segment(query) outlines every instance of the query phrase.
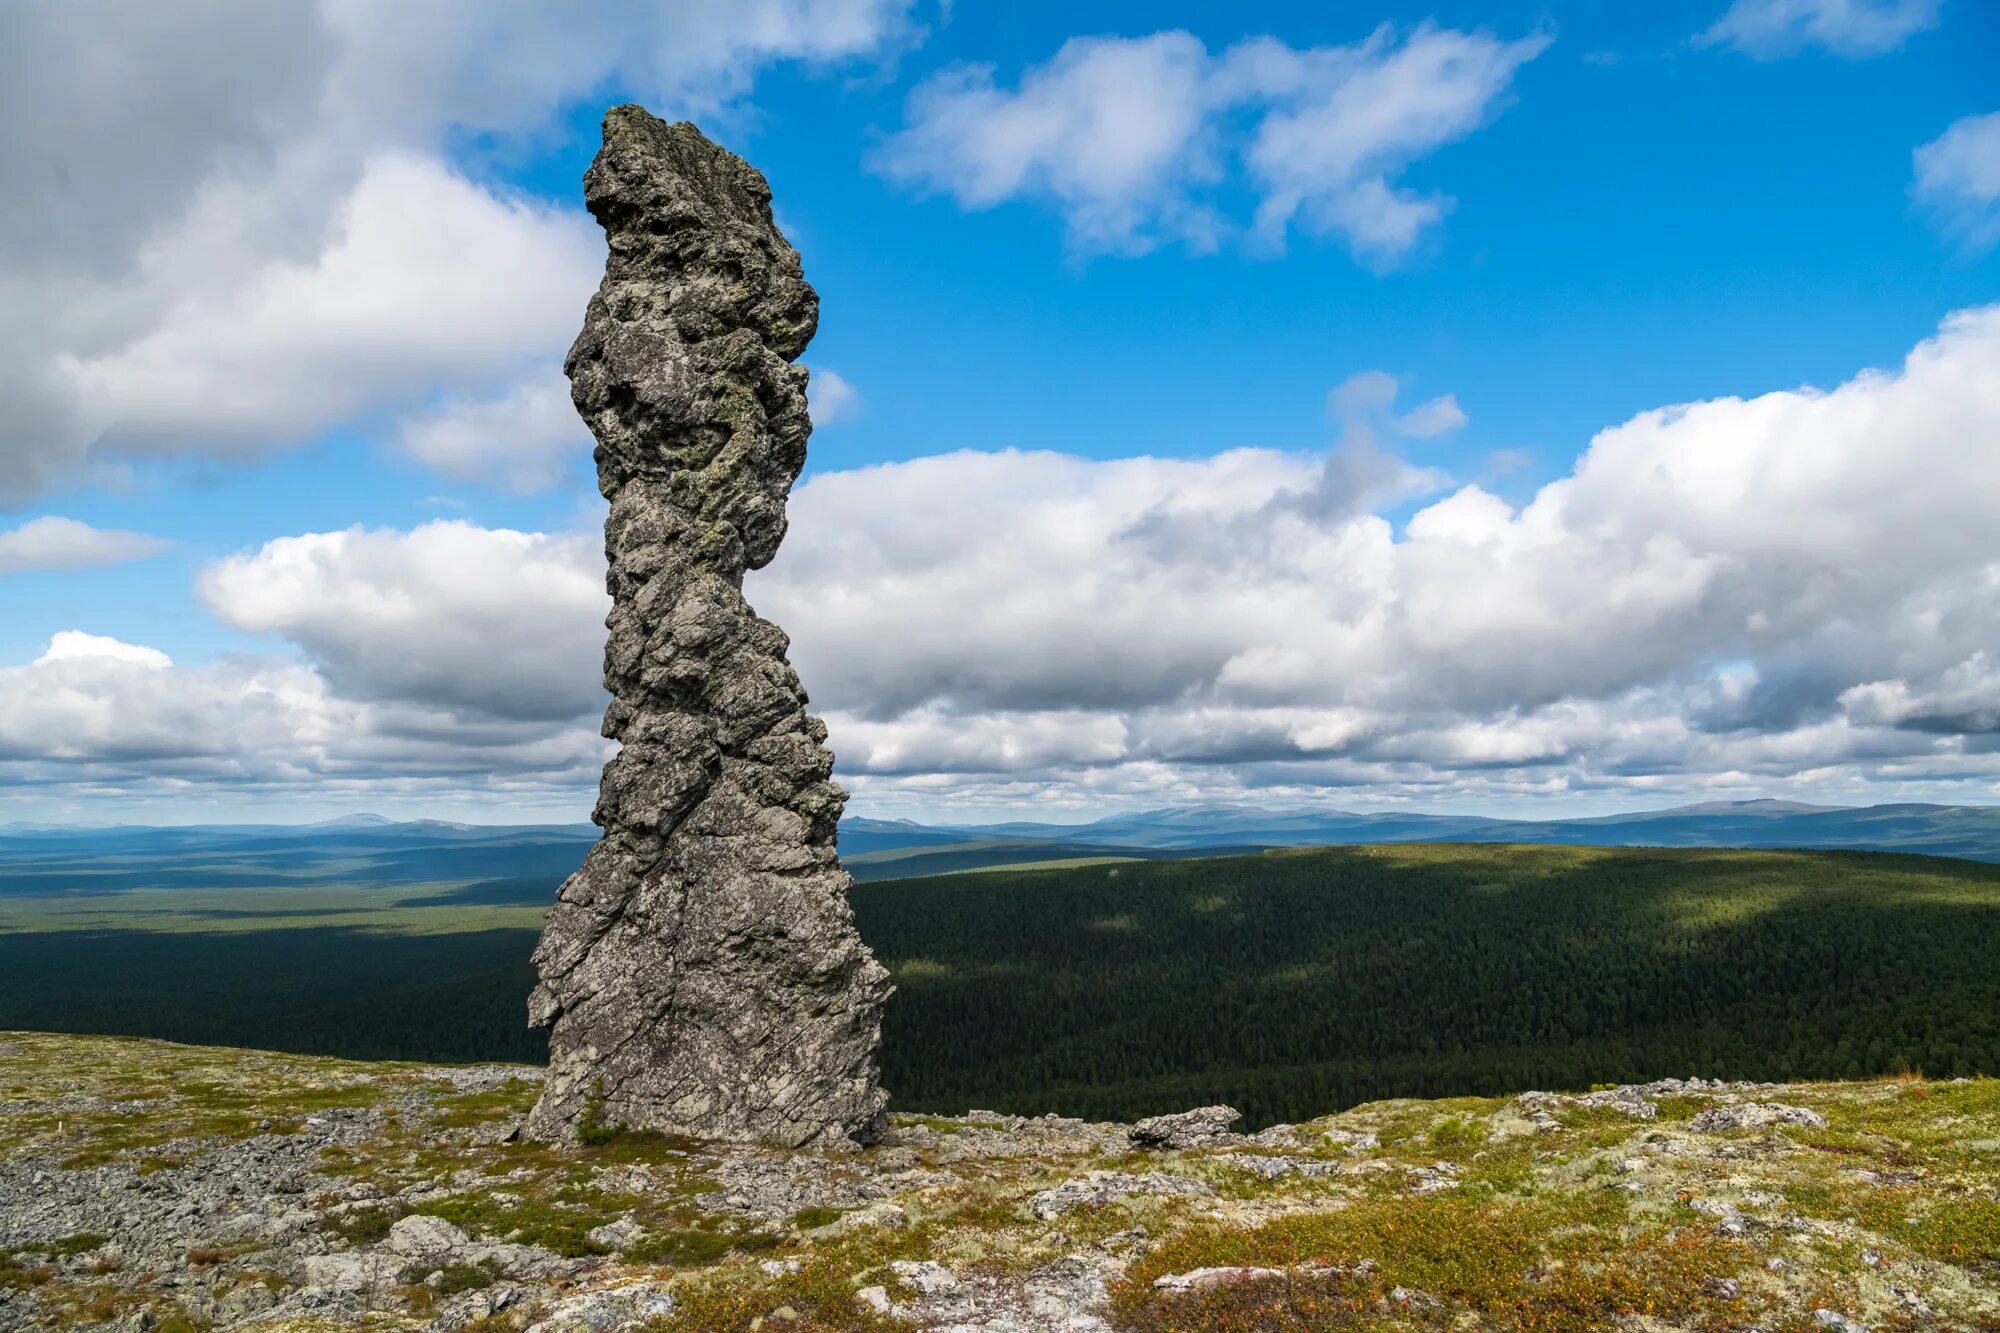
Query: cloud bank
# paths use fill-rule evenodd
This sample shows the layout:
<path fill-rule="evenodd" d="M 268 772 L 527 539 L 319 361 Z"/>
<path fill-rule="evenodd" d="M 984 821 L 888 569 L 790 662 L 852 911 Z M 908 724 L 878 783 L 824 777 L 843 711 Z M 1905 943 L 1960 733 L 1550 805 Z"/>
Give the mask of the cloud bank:
<path fill-rule="evenodd" d="M 1916 791 L 1992 799 L 2000 718 L 2000 533 L 1990 519 L 2000 473 L 2000 306 L 1954 314 L 1895 369 L 1864 371 L 1839 386 L 1665 406 L 1598 433 L 1566 475 L 1519 505 L 1398 459 L 1369 426 L 1398 419 L 1391 378 L 1355 377 L 1336 394 L 1346 434 L 1326 456 L 1240 448 L 1205 458 L 1093 460 L 1039 451 L 963 452 L 816 476 L 795 494 L 787 546 L 749 586 L 754 604 L 792 633 L 794 658 L 830 723 L 843 777 L 873 810 L 1117 804 L 1341 789 L 1354 799 L 1479 805 L 1541 793 L 1787 792 L 1859 799 Z M 0 770 L 9 781 L 60 784 L 350 784 L 358 790 L 576 789 L 580 798 L 605 750 L 595 733 L 604 599 L 596 534 L 528 534 L 449 523 L 287 537 L 210 566 L 199 591 L 218 618 L 271 641 L 272 654 L 185 668 L 143 648 L 66 635 L 40 660 L 0 670 Z"/>

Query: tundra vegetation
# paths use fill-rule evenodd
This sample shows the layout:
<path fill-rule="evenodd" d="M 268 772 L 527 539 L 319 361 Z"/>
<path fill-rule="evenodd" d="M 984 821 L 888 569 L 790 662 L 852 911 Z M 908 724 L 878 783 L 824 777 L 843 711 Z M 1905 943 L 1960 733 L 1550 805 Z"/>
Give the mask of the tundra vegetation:
<path fill-rule="evenodd" d="M 643 1328 L 659 1333 L 905 1329 L 1070 1330 L 1570 1329 L 2000 1329 L 2000 1080 L 1968 1078 L 1753 1085 L 1674 1081 L 1578 1093 L 1382 1101 L 1244 1136 L 1219 1111 L 1138 1128 L 1049 1117 L 892 1115 L 883 1143 L 861 1150 L 724 1147 L 644 1132 L 611 1132 L 589 1147 L 510 1139 L 540 1090 L 538 1068 L 365 1063 L 124 1039 L 0 1033 L 0 1326 L 29 1328 L 497 1330 Z"/>

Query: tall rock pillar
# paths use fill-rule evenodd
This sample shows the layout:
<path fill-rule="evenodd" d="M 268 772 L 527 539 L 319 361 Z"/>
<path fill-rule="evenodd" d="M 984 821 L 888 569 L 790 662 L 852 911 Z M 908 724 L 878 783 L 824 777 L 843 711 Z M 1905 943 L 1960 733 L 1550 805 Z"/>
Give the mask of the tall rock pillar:
<path fill-rule="evenodd" d="M 786 497 L 804 462 L 809 432 L 805 369 L 795 364 L 817 328 L 817 297 L 772 215 L 768 185 L 757 171 L 686 124 L 667 124 L 633 105 L 606 114 L 602 147 L 584 178 L 587 204 L 610 241 L 606 272 L 565 365 L 577 409 L 595 436 L 600 488 L 609 502 L 605 734 L 622 745 L 604 771 L 594 816 L 604 835 L 560 891 L 534 956 L 539 975 L 529 1018 L 550 1033 L 550 1074 L 526 1128 L 533 1137 L 566 1139 L 585 1121 L 790 1146 L 872 1138 L 887 1099 L 877 1080 L 880 1016 L 891 985 L 855 931 L 834 837 L 845 794 L 833 781 L 824 725 L 811 715 L 782 630 L 755 615 L 741 593 L 744 574 L 771 561 L 786 530 Z"/>

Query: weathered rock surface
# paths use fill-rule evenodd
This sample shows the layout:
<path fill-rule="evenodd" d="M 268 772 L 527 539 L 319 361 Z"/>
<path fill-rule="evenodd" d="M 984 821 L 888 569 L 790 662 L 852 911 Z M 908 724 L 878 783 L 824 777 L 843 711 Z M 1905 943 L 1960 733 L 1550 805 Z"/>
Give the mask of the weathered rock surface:
<path fill-rule="evenodd" d="M 892 987 L 854 930 L 834 837 L 845 794 L 833 781 L 825 731 L 787 659 L 787 637 L 745 603 L 743 575 L 770 562 L 785 532 L 785 499 L 804 462 L 810 428 L 800 356 L 817 327 L 817 298 L 775 222 L 762 175 L 685 124 L 668 125 L 631 105 L 605 116 L 603 146 L 585 177 L 586 201 L 610 242 L 606 273 L 566 363 L 576 407 L 595 436 L 600 488 L 611 504 L 606 526 L 609 592 L 605 734 L 622 745 L 605 770 L 594 818 L 605 835 L 561 890 L 535 955 L 540 981 L 530 1001 L 531 1022 L 550 1030 L 551 1062 L 546 1089 L 525 1127 L 534 1138 L 568 1138 L 587 1121 L 789 1146 L 874 1138 L 886 1100 L 876 1072 L 881 1008 Z"/>
<path fill-rule="evenodd" d="M 1690 1128 L 1703 1132 L 1715 1132 L 1733 1129 L 1762 1129 L 1784 1125 L 1823 1129 L 1828 1126 L 1824 1117 L 1810 1109 L 1775 1103 L 1750 1102 L 1706 1110 L 1695 1116 L 1690 1123 Z"/>
<path fill-rule="evenodd" d="M 1140 1121 L 1130 1130 L 1130 1141 L 1136 1147 L 1148 1149 L 1179 1149 L 1223 1140 L 1229 1136 L 1233 1126 L 1243 1119 L 1240 1112 L 1228 1106 L 1212 1105 L 1185 1112 L 1151 1117 Z"/>

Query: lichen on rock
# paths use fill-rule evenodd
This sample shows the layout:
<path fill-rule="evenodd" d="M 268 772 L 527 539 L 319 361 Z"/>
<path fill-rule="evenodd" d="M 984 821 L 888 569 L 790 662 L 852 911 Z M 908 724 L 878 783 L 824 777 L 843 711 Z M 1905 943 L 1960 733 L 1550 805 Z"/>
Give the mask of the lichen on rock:
<path fill-rule="evenodd" d="M 605 835 L 560 891 L 535 954 L 540 979 L 529 1004 L 532 1023 L 550 1030 L 550 1078 L 526 1128 L 534 1137 L 567 1138 L 586 1122 L 790 1146 L 873 1138 L 887 1100 L 877 1074 L 881 1008 L 892 987 L 855 931 L 834 839 L 845 794 L 833 781 L 824 725 L 811 715 L 782 630 L 754 614 L 741 592 L 744 574 L 771 561 L 786 530 L 785 500 L 804 463 L 810 428 L 801 355 L 817 327 L 818 299 L 772 216 L 769 187 L 757 171 L 686 124 L 667 124 L 633 105 L 606 114 L 602 147 L 584 178 L 587 205 L 608 236 L 607 269 L 565 365 L 577 409 L 595 436 L 600 488 L 609 502 L 605 735 L 621 745 L 605 769 L 594 817 Z"/>

